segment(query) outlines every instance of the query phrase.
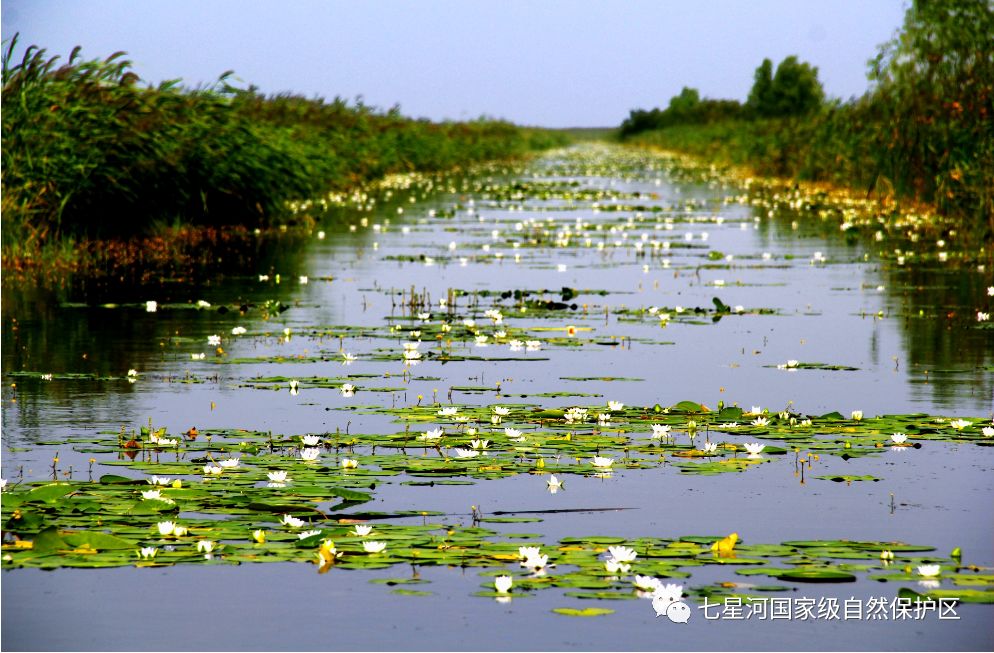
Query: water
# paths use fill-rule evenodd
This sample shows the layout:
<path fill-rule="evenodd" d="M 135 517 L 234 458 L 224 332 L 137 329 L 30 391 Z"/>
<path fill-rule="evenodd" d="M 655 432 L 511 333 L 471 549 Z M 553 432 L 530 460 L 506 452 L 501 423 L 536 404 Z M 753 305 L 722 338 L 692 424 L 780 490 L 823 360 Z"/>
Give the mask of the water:
<path fill-rule="evenodd" d="M 450 386 L 489 386 L 489 393 L 451 392 L 454 403 L 541 403 L 544 407 L 623 401 L 630 406 L 672 405 L 684 399 L 818 414 L 862 409 L 866 415 L 918 412 L 990 419 L 992 408 L 994 337 L 967 317 L 989 305 L 990 272 L 973 267 L 894 265 L 869 238 L 846 239 L 835 223 L 811 215 L 721 202 L 731 191 L 717 183 L 675 182 L 657 162 L 596 147 L 550 156 L 495 182 L 578 182 L 574 188 L 606 191 L 604 196 L 545 197 L 532 186 L 497 198 L 491 193 L 461 188 L 409 194 L 399 190 L 370 213 L 346 209 L 344 220 L 320 225 L 328 236 L 293 240 L 287 236 L 262 257 L 259 267 L 197 287 L 181 283 L 53 293 L 5 287 L 3 300 L 3 478 L 51 477 L 51 459 L 85 479 L 89 455 L 63 442 L 150 421 L 172 433 L 234 427 L 283 433 L 389 433 L 399 429 L 387 416 L 340 410 L 359 401 L 383 406 L 414 404 L 418 395 L 448 403 Z M 321 576 L 307 563 L 44 572 L 15 568 L 2 574 L 4 647 L 17 649 L 991 649 L 990 606 L 959 605 L 960 621 L 706 621 L 696 605 L 689 625 L 655 618 L 648 601 L 578 601 L 549 589 L 506 605 L 472 596 L 486 580 L 476 570 L 422 567 L 431 597 L 396 596 L 368 579 L 408 574 L 410 569 L 332 571 Z M 958 545 L 973 565 L 994 565 L 994 520 L 990 519 L 994 449 L 956 443 L 928 442 L 920 449 L 849 460 L 823 455 L 809 475 L 875 475 L 880 482 L 846 484 L 796 476 L 793 456 L 781 456 L 740 474 L 680 475 L 672 466 L 617 472 L 609 479 L 567 476 L 565 492 L 549 496 L 542 479 L 527 474 L 451 487 L 401 486 L 404 475 L 381 482 L 369 510 L 437 510 L 469 523 L 470 504 L 484 511 L 600 509 L 542 515 L 541 523 L 495 525 L 495 531 L 521 532 L 523 526 L 551 544 L 561 537 L 612 534 L 620 537 L 738 534 L 752 544 L 803 539 L 895 540 L 934 545 L 941 556 Z M 561 300 L 560 288 L 578 289 L 577 309 L 545 318 L 541 311 L 516 312 L 513 299 L 500 303 L 508 325 L 559 331 L 532 331 L 541 341 L 580 327 L 578 348 L 546 343 L 530 360 L 436 362 L 429 357 L 405 377 L 400 357 L 370 361 L 379 351 L 398 349 L 381 335 L 383 325 L 418 323 L 402 305 L 400 291 L 429 294 L 435 321 L 448 291 L 550 290 L 545 299 Z M 332 389 L 305 388 L 298 394 L 252 387 L 252 378 L 333 377 L 360 372 L 391 376 L 363 381 L 352 400 Z M 715 323 L 675 314 L 664 328 L 656 317 L 626 315 L 622 308 L 744 306 L 746 315 L 726 315 Z M 897 584 L 796 585 L 795 597 L 893 597 Z M 568 247 L 529 244 L 540 233 L 528 221 L 555 220 L 554 231 L 579 220 L 603 227 L 572 236 Z M 552 607 L 610 604 L 616 614 L 586 620 L 552 615 Z M 790 359 L 859 368 L 853 371 L 786 370 L 775 367 Z M 454 352 L 495 357 L 509 354 L 506 345 L 456 345 Z M 687 586 L 727 580 L 727 572 L 695 567 Z M 215 307 L 245 305 L 245 314 L 168 307 L 205 300 Z M 292 308 L 263 320 L 258 304 L 275 299 Z M 216 357 L 206 338 L 221 333 L 226 359 Z M 362 393 L 362 384 L 403 387 L 398 393 Z M 591 397 L 535 397 L 539 392 L 587 392 Z M 54 373 L 53 380 L 10 376 L 13 371 Z M 367 327 L 375 335 L 339 337 L 348 327 Z M 577 381 L 563 377 L 627 377 L 641 380 Z M 606 211 L 613 203 L 638 204 L 642 210 Z M 80 372 L 115 380 L 58 378 Z M 342 366 L 340 346 L 360 358 Z M 457 313 L 468 308 L 472 295 L 456 299 Z M 652 240 L 671 242 L 671 249 L 651 249 Z M 138 369 L 138 382 L 125 380 L 128 368 Z M 159 301 L 160 311 L 149 313 L 145 300 Z M 238 325 L 249 331 L 238 338 L 227 335 Z M 242 365 L 217 360 L 260 358 Z"/>

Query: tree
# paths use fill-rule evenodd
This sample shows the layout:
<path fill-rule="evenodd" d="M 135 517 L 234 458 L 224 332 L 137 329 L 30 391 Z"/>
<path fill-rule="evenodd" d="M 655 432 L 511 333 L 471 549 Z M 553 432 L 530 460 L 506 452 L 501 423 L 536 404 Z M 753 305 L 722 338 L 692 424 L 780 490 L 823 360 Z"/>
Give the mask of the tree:
<path fill-rule="evenodd" d="M 788 56 L 778 65 L 774 74 L 772 70 L 772 63 L 768 58 L 756 69 L 753 87 L 750 92 L 747 104 L 753 114 L 759 117 L 780 117 L 804 115 L 818 108 L 824 99 L 824 92 L 817 76 L 817 68 L 805 62 L 800 62 L 796 56 Z"/>

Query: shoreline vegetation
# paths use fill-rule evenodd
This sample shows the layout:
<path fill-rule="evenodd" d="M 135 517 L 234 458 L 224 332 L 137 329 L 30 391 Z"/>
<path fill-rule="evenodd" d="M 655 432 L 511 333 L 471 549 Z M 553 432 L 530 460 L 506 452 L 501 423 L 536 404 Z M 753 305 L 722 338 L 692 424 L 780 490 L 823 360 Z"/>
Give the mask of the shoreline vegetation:
<path fill-rule="evenodd" d="M 815 68 L 790 56 L 775 68 L 768 58 L 757 69 L 748 101 L 701 99 L 697 91 L 686 87 L 665 109 L 633 110 L 618 131 L 622 142 L 666 149 L 701 157 L 715 163 L 735 166 L 757 176 L 825 183 L 870 198 L 935 212 L 945 228 L 960 229 L 981 244 L 994 241 L 994 51 L 989 47 L 994 34 L 994 8 L 983 0 L 914 2 L 906 14 L 904 25 L 893 40 L 881 46 L 868 71 L 871 89 L 859 99 L 826 101 Z"/>
<path fill-rule="evenodd" d="M 6 278 L 62 278 L 67 274 L 116 277 L 135 267 L 177 269 L 216 259 L 216 250 L 237 249 L 255 239 L 255 230 L 304 224 L 308 219 L 292 211 L 295 203 L 363 189 L 391 174 L 466 170 L 482 162 L 519 158 L 567 142 L 566 134 L 483 117 L 469 122 L 434 122 L 402 116 L 397 106 L 386 111 L 336 98 L 331 101 L 288 94 L 264 95 L 254 87 L 235 88 L 230 71 L 209 87 L 189 89 L 172 79 L 155 87 L 143 86 L 121 51 L 101 60 L 82 60 L 78 46 L 65 63 L 32 45 L 18 62 L 13 61 L 17 37 L 6 46 L 3 58 L 2 168 L 2 258 Z"/>

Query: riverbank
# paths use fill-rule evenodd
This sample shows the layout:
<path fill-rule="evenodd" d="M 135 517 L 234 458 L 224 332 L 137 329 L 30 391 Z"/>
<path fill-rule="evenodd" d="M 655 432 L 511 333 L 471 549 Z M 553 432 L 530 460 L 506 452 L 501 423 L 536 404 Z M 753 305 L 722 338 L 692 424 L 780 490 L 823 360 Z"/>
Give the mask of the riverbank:
<path fill-rule="evenodd" d="M 172 250 L 203 228 L 193 240 L 202 246 L 213 241 L 212 231 L 230 227 L 263 228 L 300 222 L 292 203 L 322 197 L 330 191 L 349 192 L 392 173 L 460 169 L 483 161 L 511 159 L 566 142 L 567 135 L 486 118 L 473 121 L 436 123 L 405 117 L 395 108 L 385 111 L 336 98 L 329 101 L 285 94 L 265 96 L 254 87 L 235 88 L 226 73 L 210 88 L 187 89 L 173 82 L 143 87 L 120 52 L 103 60 L 81 60 L 78 47 L 64 64 L 33 46 L 14 64 L 15 37 L 3 60 L 2 173 L 3 266 L 19 273 L 34 268 L 89 270 L 85 253 L 103 243 L 125 243 L 124 248 L 142 248 L 160 241 Z"/>

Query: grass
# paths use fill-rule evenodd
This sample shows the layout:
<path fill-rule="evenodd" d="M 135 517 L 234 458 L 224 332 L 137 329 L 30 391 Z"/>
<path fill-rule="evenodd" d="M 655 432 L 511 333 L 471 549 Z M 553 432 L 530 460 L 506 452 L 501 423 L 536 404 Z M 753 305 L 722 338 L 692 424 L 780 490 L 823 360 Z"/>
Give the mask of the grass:
<path fill-rule="evenodd" d="M 3 262 L 17 269 L 32 267 L 31 261 L 81 267 L 71 262 L 95 242 L 167 237 L 189 227 L 266 226 L 293 219 L 288 203 L 357 187 L 392 173 L 449 170 L 488 160 L 511 158 L 565 142 L 567 136 L 490 119 L 437 123 L 404 117 L 395 109 L 383 112 L 359 103 L 289 95 L 265 96 L 252 87 L 243 90 L 229 84 L 230 72 L 209 87 L 189 89 L 172 80 L 155 87 L 144 87 L 121 52 L 102 60 L 82 60 L 77 47 L 65 63 L 32 45 L 18 62 L 13 61 L 17 38 L 10 41 L 3 58 L 2 170 Z"/>

